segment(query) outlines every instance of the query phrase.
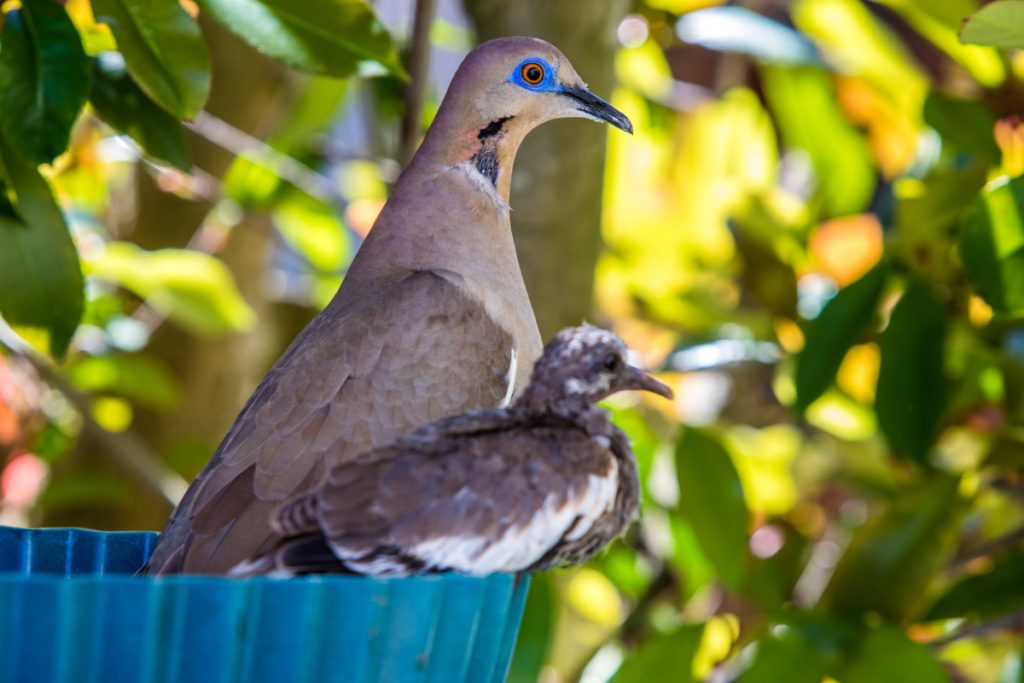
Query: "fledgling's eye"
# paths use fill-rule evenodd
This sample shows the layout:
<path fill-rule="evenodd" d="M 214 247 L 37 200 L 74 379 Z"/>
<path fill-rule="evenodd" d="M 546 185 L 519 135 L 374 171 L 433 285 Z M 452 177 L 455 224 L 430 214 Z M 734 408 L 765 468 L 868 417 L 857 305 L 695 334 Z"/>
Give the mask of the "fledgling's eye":
<path fill-rule="evenodd" d="M 520 72 L 522 79 L 527 83 L 531 85 L 537 85 L 543 81 L 545 74 L 544 67 L 538 63 L 534 62 L 530 62 L 523 65 Z"/>
<path fill-rule="evenodd" d="M 617 354 L 609 354 L 602 362 L 604 369 L 610 372 L 617 372 L 622 367 L 622 358 Z"/>

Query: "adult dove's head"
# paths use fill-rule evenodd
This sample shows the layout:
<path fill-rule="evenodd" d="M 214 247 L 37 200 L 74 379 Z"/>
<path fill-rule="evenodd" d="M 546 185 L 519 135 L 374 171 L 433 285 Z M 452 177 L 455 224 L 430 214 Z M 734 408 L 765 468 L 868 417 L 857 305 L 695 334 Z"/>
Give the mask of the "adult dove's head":
<path fill-rule="evenodd" d="M 609 123 L 627 132 L 632 132 L 632 124 L 624 114 L 591 92 L 564 55 L 554 46 L 542 40 L 528 37 L 506 37 L 485 42 L 468 54 L 456 73 L 421 150 L 422 155 L 431 161 L 449 164 L 472 161 L 477 169 L 507 196 L 507 185 L 516 150 L 527 132 L 551 119 L 579 117 Z"/>

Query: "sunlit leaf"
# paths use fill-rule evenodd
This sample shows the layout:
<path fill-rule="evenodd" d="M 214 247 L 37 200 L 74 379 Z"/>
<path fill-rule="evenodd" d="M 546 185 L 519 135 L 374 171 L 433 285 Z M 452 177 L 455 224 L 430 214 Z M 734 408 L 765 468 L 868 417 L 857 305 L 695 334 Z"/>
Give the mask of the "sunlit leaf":
<path fill-rule="evenodd" d="M 568 603 L 578 613 L 593 623 L 605 626 L 613 626 L 621 621 L 622 613 L 621 599 L 613 584 L 601 573 L 588 567 L 583 567 L 571 576 L 565 591 L 565 596 Z"/>
<path fill-rule="evenodd" d="M 846 664 L 832 675 L 843 683 L 947 683 L 950 679 L 945 669 L 927 646 L 912 641 L 900 630 L 888 624 L 869 630 L 859 642 Z"/>
<path fill-rule="evenodd" d="M 842 289 L 825 307 L 807 331 L 805 347 L 798 357 L 796 369 L 797 406 L 798 410 L 806 410 L 832 383 L 847 351 L 858 342 L 875 318 L 876 310 L 887 280 L 889 269 L 886 262 L 882 262 L 857 281 Z"/>
<path fill-rule="evenodd" d="M 701 545 L 726 585 L 734 589 L 739 587 L 746 573 L 748 558 L 748 534 L 749 516 L 739 475 L 728 453 L 718 440 L 706 432 L 692 428 L 685 428 L 676 444 L 676 462 L 679 487 L 679 507 L 691 524 Z"/>
<path fill-rule="evenodd" d="M 935 298 L 927 284 L 914 281 L 909 286 L 892 311 L 889 323 L 879 339 L 880 363 L 875 406 L 880 428 L 895 453 L 923 464 L 937 435 L 948 396 L 948 385 L 944 372 L 945 337 L 947 324 L 943 307 Z"/>
<path fill-rule="evenodd" d="M 795 26 L 821 44 L 824 57 L 838 72 L 864 78 L 910 121 L 919 116 L 920 108 L 927 91 L 928 80 L 899 35 L 859 0 L 798 0 L 792 4 L 792 15 Z"/>
<path fill-rule="evenodd" d="M 139 144 L 147 154 L 186 172 L 191 168 L 184 127 L 176 118 L 150 100 L 115 59 L 106 59 L 102 57 L 93 61 L 93 77 L 89 100 L 99 117 L 116 130 L 126 133 Z"/>
<path fill-rule="evenodd" d="M 788 147 L 802 149 L 809 156 L 815 172 L 816 198 L 825 215 L 843 215 L 862 212 L 867 206 L 876 185 L 876 171 L 865 139 L 846 119 L 836 103 L 835 90 L 826 72 L 810 67 L 788 69 L 777 67 L 762 67 L 762 74 L 765 91 L 769 104 L 776 116 L 784 144 Z"/>
<path fill-rule="evenodd" d="M 298 3 L 287 0 L 202 0 L 201 7 L 258 50 L 293 67 L 315 73 L 348 76 L 360 69 L 361 63 L 368 61 L 382 66 L 395 75 L 404 76 L 405 72 L 388 32 L 364 0 L 308 0 Z"/>
<path fill-rule="evenodd" d="M 924 486 L 904 489 L 880 514 L 874 515 L 857 530 L 848 548 L 841 558 L 822 598 L 822 606 L 838 614 L 852 616 L 875 612 L 897 621 L 908 618 L 918 610 L 930 578 L 948 554 L 948 540 L 956 531 L 954 523 L 959 515 L 957 496 L 958 480 L 938 473 Z"/>
<path fill-rule="evenodd" d="M 669 634 L 653 636 L 642 644 L 639 649 L 625 660 L 622 666 L 612 679 L 610 683 L 648 683 L 661 680 L 670 680 L 674 683 L 687 683 L 695 680 L 692 671 L 692 663 L 700 645 L 704 630 L 704 624 L 686 624 Z"/>
<path fill-rule="evenodd" d="M 215 257 L 196 251 L 171 249 L 145 251 L 129 243 L 115 242 L 107 245 L 98 259 L 88 264 L 89 276 L 119 284 L 142 298 L 157 311 L 193 331 L 211 335 L 248 329 L 255 323 L 255 314 L 242 298 L 227 267 Z"/>
<path fill-rule="evenodd" d="M 956 583 L 939 598 L 928 614 L 927 619 L 946 619 L 972 616 L 983 619 L 990 619 L 1024 607 L 1024 551 L 1017 550 L 997 559 L 987 571 L 969 576 Z"/>
<path fill-rule="evenodd" d="M 153 358 L 141 355 L 112 355 L 108 356 L 90 356 L 82 358 L 69 369 L 69 378 L 78 389 L 92 393 L 114 393 L 131 399 L 145 406 L 158 409 L 167 409 L 176 405 L 180 398 L 180 388 L 177 381 L 164 364 Z"/>
<path fill-rule="evenodd" d="M 26 159 L 37 164 L 50 162 L 64 151 L 68 144 L 71 129 L 85 101 L 89 80 L 89 64 L 77 31 L 61 5 L 50 0 L 25 0 L 19 9 L 8 11 L 3 18 L 3 29 L 0 38 L 3 48 L 0 52 L 0 127 L 12 147 Z"/>
<path fill-rule="evenodd" d="M 276 193 L 281 187 L 281 180 L 272 167 L 263 161 L 255 154 L 241 154 L 233 160 L 224 178 L 222 186 L 225 194 L 246 208 L 263 208 L 269 205 Z"/>
<path fill-rule="evenodd" d="M 17 199 L 17 213 L 24 221 L 18 221 L 8 213 L 0 215 L 0 313 L 10 325 L 46 330 L 49 350 L 56 357 L 63 356 L 84 310 L 83 281 L 77 254 L 62 213 L 47 183 L 33 166 L 23 161 L 0 135 L 1 182 L 4 177 Z M 6 194 L 0 181 L 0 194 Z"/>
<path fill-rule="evenodd" d="M 349 236 L 337 215 L 337 209 L 300 192 L 293 192 L 277 206 L 273 213 L 275 225 L 287 243 L 299 253 L 315 268 L 325 272 L 337 272 L 347 265 L 351 255 L 351 248 Z"/>
<path fill-rule="evenodd" d="M 942 51 L 969 72 L 978 83 L 987 87 L 996 87 L 1005 80 L 1007 70 L 998 49 L 976 45 L 966 45 L 961 42 L 958 32 L 965 18 L 976 10 L 979 4 L 978 0 L 943 0 L 939 2 L 932 0 L 878 0 L 905 19 L 911 28 Z"/>
<path fill-rule="evenodd" d="M 192 118 L 204 107 L 210 85 L 210 63 L 209 54 L 196 22 L 176 0 L 91 0 L 97 21 L 109 25 L 117 41 L 118 49 L 124 57 L 128 72 L 150 98 L 178 118 Z"/>
<path fill-rule="evenodd" d="M 963 42 L 998 47 L 1024 49 L 1024 0 L 999 0 L 983 7 L 974 14 L 967 18 L 962 27 L 960 35 Z"/>
<path fill-rule="evenodd" d="M 988 187 L 975 201 L 963 219 L 959 248 L 964 267 L 976 290 L 994 310 L 1002 312 L 1024 311 L 1024 176 Z"/>

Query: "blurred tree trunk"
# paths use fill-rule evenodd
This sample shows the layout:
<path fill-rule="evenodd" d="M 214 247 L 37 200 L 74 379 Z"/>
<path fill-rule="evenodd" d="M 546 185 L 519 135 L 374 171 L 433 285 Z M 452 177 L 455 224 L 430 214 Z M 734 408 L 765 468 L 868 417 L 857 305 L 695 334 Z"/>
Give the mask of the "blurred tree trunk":
<path fill-rule="evenodd" d="M 603 172 L 607 127 L 582 120 L 549 122 L 529 136 L 519 154 L 512 180 L 512 224 L 521 266 L 542 333 L 545 339 L 564 326 L 576 325 L 591 314 L 594 268 L 601 246 L 600 225 Z M 590 0 L 522 0 L 510 3 L 504 0 L 462 0 L 481 41 L 500 36 L 529 35 L 544 39 L 559 47 L 595 93 L 608 99 L 612 90 L 615 29 L 630 5 L 624 0 L 597 2 Z"/>
<path fill-rule="evenodd" d="M 268 215 L 252 211 L 231 229 L 223 248 L 217 252 L 233 274 L 244 298 L 258 314 L 257 327 L 249 332 L 214 338 L 201 337 L 165 322 L 157 330 L 145 351 L 166 364 L 180 384 L 184 400 L 172 413 L 154 412 L 138 407 L 132 430 L 189 478 L 203 466 L 260 378 L 296 331 L 313 315 L 311 311 L 302 321 L 288 320 L 281 330 L 279 311 L 267 302 L 263 289 L 274 240 Z M 213 77 L 208 112 L 262 140 L 274 130 L 294 99 L 294 79 L 283 67 L 260 55 L 213 21 L 201 22 L 211 53 Z M 115 487 L 104 504 L 89 500 L 43 508 L 46 525 L 66 523 L 101 528 L 162 528 L 171 508 L 162 500 L 154 498 L 101 456 L 102 445 L 83 440 L 59 465 L 53 475 L 71 482 L 82 472 Z M 119 236 L 148 249 L 186 246 L 212 207 L 208 201 L 183 198 L 160 188 L 152 173 L 138 165 L 133 204 L 117 216 Z M 194 165 L 216 180 L 224 175 L 235 155 L 195 135 L 190 136 Z"/>

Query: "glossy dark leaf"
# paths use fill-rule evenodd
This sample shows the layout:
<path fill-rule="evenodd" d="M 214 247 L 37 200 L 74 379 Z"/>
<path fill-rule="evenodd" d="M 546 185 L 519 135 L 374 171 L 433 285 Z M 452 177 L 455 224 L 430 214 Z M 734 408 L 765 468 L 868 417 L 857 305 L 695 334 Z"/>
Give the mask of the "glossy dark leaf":
<path fill-rule="evenodd" d="M 852 283 L 839 292 L 824 308 L 809 328 L 804 348 L 797 359 L 795 380 L 797 393 L 796 407 L 803 411 L 830 386 L 848 350 L 857 343 L 875 318 L 877 306 L 885 287 L 889 270 L 887 263 L 883 261 L 857 281 Z"/>
<path fill-rule="evenodd" d="M 127 134 L 135 140 L 147 154 L 184 171 L 188 171 L 191 167 L 184 128 L 180 121 L 149 99 L 124 70 L 106 64 L 107 60 L 101 59 L 93 61 L 93 79 L 89 99 L 92 106 L 101 119 L 115 129 Z"/>
<path fill-rule="evenodd" d="M 685 428 L 676 446 L 676 463 L 679 488 L 679 507 L 692 526 L 702 548 L 715 567 L 723 582 L 732 589 L 738 589 L 745 577 L 748 561 L 748 536 L 749 516 L 740 479 L 731 458 L 719 441 L 706 432 L 691 428 Z"/>
<path fill-rule="evenodd" d="M 62 358 L 84 310 L 83 281 L 77 254 L 62 213 L 47 183 L 32 165 L 22 160 L 5 140 L 0 137 L 0 157 L 6 178 L 17 199 L 17 210 L 24 222 L 18 221 L 7 215 L 0 215 L 0 313 L 8 323 L 17 328 L 33 328 L 46 332 L 50 354 Z"/>
<path fill-rule="evenodd" d="M 289 0 L 202 0 L 201 5 L 209 13 L 259 51 L 293 67 L 306 71 L 344 77 L 355 73 L 364 62 L 373 62 L 400 76 L 405 75 L 397 52 L 387 31 L 364 0 L 306 0 L 300 3 Z"/>
<path fill-rule="evenodd" d="M 185 11 L 177 0 L 92 0 L 93 9 L 98 21 L 109 25 L 131 76 L 153 101 L 178 118 L 192 118 L 204 107 L 210 86 L 210 61 L 208 51 L 195 20 Z"/>
<path fill-rule="evenodd" d="M 752 665 L 738 678 L 738 683 L 820 683 L 829 672 L 841 664 L 857 635 L 856 628 L 821 616 L 804 614 L 788 616 L 757 641 L 756 653 Z"/>
<path fill-rule="evenodd" d="M 998 559 L 992 567 L 986 572 L 966 577 L 955 584 L 939 598 L 928 614 L 928 619 L 943 619 L 973 617 L 984 619 L 990 619 L 1024 607 L 1024 552 L 1019 550 Z"/>
<path fill-rule="evenodd" d="M 71 129 L 86 99 L 89 77 L 89 65 L 77 31 L 62 6 L 51 0 L 25 0 L 20 8 L 6 13 L 0 38 L 3 48 L 0 52 L 0 127 L 12 146 L 26 159 L 37 164 L 50 162 L 64 151 L 68 145 Z"/>
<path fill-rule="evenodd" d="M 973 204 L 963 219 L 959 247 L 962 262 L 971 282 L 980 295 L 996 310 L 1002 312 L 1024 312 L 1024 176 L 986 188 Z"/>
<path fill-rule="evenodd" d="M 1024 49 L 1024 0 L 999 0 L 983 7 L 964 21 L 960 34 L 961 42 L 1007 48 Z"/>
<path fill-rule="evenodd" d="M 979 155 L 989 160 L 998 159 L 999 151 L 993 133 L 995 118 L 977 101 L 969 99 L 955 98 L 933 90 L 926 99 L 923 113 L 927 124 L 935 129 L 941 134 L 943 147 L 954 146 L 960 151 Z"/>
<path fill-rule="evenodd" d="M 890 625 L 884 625 L 868 631 L 859 642 L 844 666 L 832 674 L 835 679 L 844 683 L 947 683 L 950 679 L 944 668 L 927 646 L 912 641 L 900 630 Z"/>
<path fill-rule="evenodd" d="M 535 683 L 546 660 L 553 631 L 555 616 L 555 599 L 551 576 L 547 574 L 538 574 L 532 578 L 521 625 L 507 679 L 507 683 Z"/>
<path fill-rule="evenodd" d="M 944 360 L 946 327 L 945 310 L 933 296 L 929 285 L 913 280 L 891 312 L 889 323 L 880 339 L 880 364 L 875 407 L 880 427 L 894 453 L 920 463 L 926 462 L 929 450 L 937 435 L 947 398 L 948 384 L 944 374 Z"/>
<path fill-rule="evenodd" d="M 622 666 L 612 679 L 610 683 L 650 683 L 654 681 L 671 681 L 675 683 L 689 683 L 694 681 L 692 673 L 692 663 L 699 647 L 704 630 L 704 624 L 689 624 L 680 627 L 673 632 L 665 635 L 657 635 L 645 641 L 635 653 L 626 658 Z"/>
<path fill-rule="evenodd" d="M 957 497 L 958 479 L 936 474 L 931 481 L 916 490 L 905 490 L 880 513 L 873 516 L 857 530 L 848 548 L 841 558 L 822 598 L 821 604 L 835 613 L 846 616 L 858 616 L 872 611 L 894 620 L 900 621 L 914 614 L 928 585 L 928 580 L 948 554 L 948 535 L 957 532 L 954 523 L 959 515 L 960 507 Z"/>

